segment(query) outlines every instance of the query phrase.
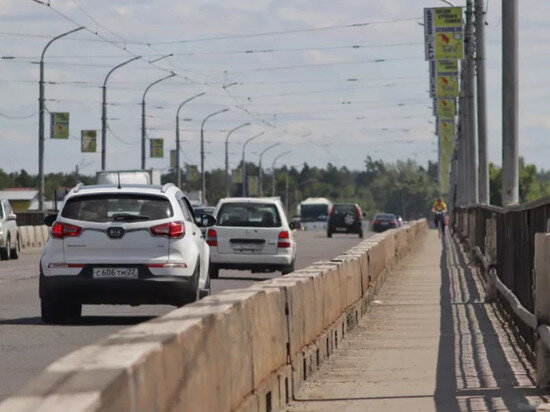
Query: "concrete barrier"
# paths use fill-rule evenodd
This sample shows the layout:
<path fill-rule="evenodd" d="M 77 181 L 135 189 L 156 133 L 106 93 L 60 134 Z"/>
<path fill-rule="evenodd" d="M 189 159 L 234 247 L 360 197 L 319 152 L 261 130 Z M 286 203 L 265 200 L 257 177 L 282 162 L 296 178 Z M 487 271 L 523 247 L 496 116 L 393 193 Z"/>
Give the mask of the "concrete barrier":
<path fill-rule="evenodd" d="M 283 409 L 301 383 L 333 353 L 350 330 L 354 328 L 395 264 L 410 248 L 427 226 L 424 221 L 415 221 L 404 227 L 373 236 L 342 255 L 327 261 L 321 261 L 286 276 L 257 283 L 246 289 L 228 290 L 162 316 L 118 332 L 94 344 L 80 349 L 55 362 L 18 394 L 0 403 L 0 411 L 70 410 L 75 411 L 271 411 Z"/>
<path fill-rule="evenodd" d="M 18 230 L 20 242 L 20 246 L 23 250 L 24 249 L 29 247 L 29 241 L 28 230 L 26 226 L 21 226 L 23 227 L 18 227 Z"/>

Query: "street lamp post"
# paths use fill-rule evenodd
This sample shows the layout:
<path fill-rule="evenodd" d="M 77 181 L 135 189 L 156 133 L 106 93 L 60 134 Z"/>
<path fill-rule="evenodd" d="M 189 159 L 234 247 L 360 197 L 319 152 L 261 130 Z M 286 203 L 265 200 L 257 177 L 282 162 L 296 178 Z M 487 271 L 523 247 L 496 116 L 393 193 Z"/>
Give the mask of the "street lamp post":
<path fill-rule="evenodd" d="M 181 178 L 180 157 L 180 136 L 179 117 L 180 111 L 186 103 L 192 100 L 205 94 L 206 93 L 199 93 L 183 101 L 179 106 L 177 110 L 176 119 L 176 152 L 177 184 L 178 188 L 181 188 Z"/>
<path fill-rule="evenodd" d="M 141 58 L 141 56 L 137 56 L 122 63 L 112 68 L 107 74 L 104 81 L 102 88 L 102 115 L 101 119 L 102 123 L 102 138 L 101 142 L 102 146 L 101 153 L 101 169 L 104 170 L 106 169 L 106 140 L 107 118 L 107 104 L 106 100 L 107 98 L 106 94 L 107 90 L 107 82 L 111 74 L 117 69 L 133 61 Z"/>
<path fill-rule="evenodd" d="M 247 192 L 246 165 L 245 154 L 245 150 L 248 143 L 266 133 L 262 132 L 250 138 L 244 142 L 242 150 L 242 165 L 241 163 L 242 169 L 242 196 L 246 198 Z"/>
<path fill-rule="evenodd" d="M 228 148 L 228 144 L 229 138 L 233 132 L 234 132 L 243 127 L 250 125 L 250 122 L 246 122 L 236 127 L 229 131 L 226 137 L 225 144 L 225 168 L 226 190 L 226 197 L 230 197 L 230 184 L 229 169 Z"/>
<path fill-rule="evenodd" d="M 259 184 L 258 182 L 259 188 L 259 195 L 263 197 L 263 179 L 262 162 L 262 158 L 265 153 L 269 150 L 279 145 L 280 145 L 280 143 L 276 143 L 272 145 L 271 145 L 262 151 L 259 158 Z"/>
<path fill-rule="evenodd" d="M 204 164 L 205 153 L 204 148 L 204 127 L 207 120 L 214 116 L 228 111 L 227 107 L 226 109 L 220 110 L 209 115 L 204 119 L 201 125 L 200 136 L 201 173 L 201 200 L 202 204 L 205 204 L 206 194 L 206 184 Z"/>
<path fill-rule="evenodd" d="M 162 81 L 175 76 L 175 73 L 171 73 L 171 74 L 155 81 L 148 86 L 145 90 L 143 94 L 141 106 L 142 106 L 142 111 L 141 140 L 141 168 L 145 170 L 146 162 L 146 119 L 145 102 L 145 98 L 147 93 L 151 87 L 161 82 Z"/>
<path fill-rule="evenodd" d="M 80 30 L 84 29 L 86 27 L 80 27 L 64 33 L 55 37 L 48 42 L 44 48 L 41 55 L 40 64 L 39 96 L 39 168 L 39 210 L 44 211 L 44 190 L 45 186 L 44 171 L 44 146 L 45 142 L 44 131 L 44 116 L 45 108 L 44 85 L 44 56 L 48 48 L 54 41 Z"/>
<path fill-rule="evenodd" d="M 277 160 L 282 157 L 290 153 L 291 153 L 290 149 L 289 151 L 284 152 L 275 157 L 272 164 L 272 195 L 274 198 L 275 194 L 275 165 Z"/>

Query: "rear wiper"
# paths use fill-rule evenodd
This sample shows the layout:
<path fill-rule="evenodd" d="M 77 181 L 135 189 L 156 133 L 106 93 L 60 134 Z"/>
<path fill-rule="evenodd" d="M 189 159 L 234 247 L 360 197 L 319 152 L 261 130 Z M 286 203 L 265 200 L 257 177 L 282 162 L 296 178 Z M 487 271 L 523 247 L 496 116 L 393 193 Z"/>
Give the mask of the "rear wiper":
<path fill-rule="evenodd" d="M 112 215 L 112 217 L 113 221 L 121 221 L 128 220 L 126 221 L 139 220 L 149 220 L 150 218 L 149 216 L 141 215 L 137 215 L 126 213 L 119 213 Z"/>

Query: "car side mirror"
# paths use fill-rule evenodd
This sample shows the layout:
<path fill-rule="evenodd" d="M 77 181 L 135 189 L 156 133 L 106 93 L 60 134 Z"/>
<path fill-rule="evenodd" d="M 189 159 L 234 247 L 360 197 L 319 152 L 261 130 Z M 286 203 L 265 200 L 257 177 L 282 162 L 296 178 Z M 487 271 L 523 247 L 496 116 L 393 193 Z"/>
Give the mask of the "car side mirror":
<path fill-rule="evenodd" d="M 46 216 L 44 219 L 44 224 L 47 226 L 51 227 L 56 220 L 57 220 L 58 214 L 53 214 Z"/>
<path fill-rule="evenodd" d="M 214 216 L 207 214 L 206 214 L 201 217 L 201 226 L 204 227 L 210 227 L 216 225 L 217 221 L 217 220 Z"/>
<path fill-rule="evenodd" d="M 15 221 L 17 219 L 17 215 L 15 214 L 11 214 L 7 216 L 7 220 L 11 221 Z"/>

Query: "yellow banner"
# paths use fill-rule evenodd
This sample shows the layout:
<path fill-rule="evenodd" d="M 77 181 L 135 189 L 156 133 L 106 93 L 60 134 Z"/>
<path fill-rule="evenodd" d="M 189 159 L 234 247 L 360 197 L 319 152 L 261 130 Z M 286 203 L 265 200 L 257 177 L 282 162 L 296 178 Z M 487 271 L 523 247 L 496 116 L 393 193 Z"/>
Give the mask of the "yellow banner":
<path fill-rule="evenodd" d="M 438 134 L 441 136 L 454 136 L 455 134 L 455 129 L 454 120 L 452 119 L 445 119 L 439 118 L 438 123 L 439 121 Z"/>
<path fill-rule="evenodd" d="M 164 157 L 164 153 L 163 144 L 164 140 L 161 138 L 157 138 L 153 139 L 150 139 L 150 157 L 153 158 L 162 158 Z"/>
<path fill-rule="evenodd" d="M 81 130 L 81 152 L 88 153 L 92 153 L 96 152 L 97 148 L 97 132 L 94 130 Z"/>
<path fill-rule="evenodd" d="M 436 79 L 436 94 L 437 98 L 451 98 L 459 96 L 459 85 L 458 76 L 442 76 L 438 75 Z"/>
<path fill-rule="evenodd" d="M 238 184 L 243 182 L 242 175 L 242 170 L 241 168 L 238 168 L 234 169 L 232 174 L 233 178 L 233 183 Z"/>
<path fill-rule="evenodd" d="M 258 183 L 259 181 L 258 176 L 252 176 L 248 175 L 247 177 L 248 183 L 248 195 L 251 196 L 257 196 L 259 192 L 258 189 Z"/>
<path fill-rule="evenodd" d="M 437 108 L 438 116 L 442 118 L 448 118 L 452 119 L 455 117 L 456 113 L 456 103 L 455 99 L 438 99 L 437 106 Z"/>
<path fill-rule="evenodd" d="M 50 138 L 55 139 L 69 139 L 69 113 L 64 112 L 62 113 L 51 113 L 50 120 Z"/>
<path fill-rule="evenodd" d="M 425 45 L 426 44 L 425 52 L 426 60 L 451 59 L 459 59 L 463 58 L 464 52 L 464 46 L 462 16 L 462 8 L 458 7 L 443 7 L 439 8 L 424 8 Z"/>
<path fill-rule="evenodd" d="M 197 165 L 187 165 L 187 171 L 186 175 L 187 177 L 187 181 L 192 182 L 198 181 L 200 177 L 200 176 Z"/>

